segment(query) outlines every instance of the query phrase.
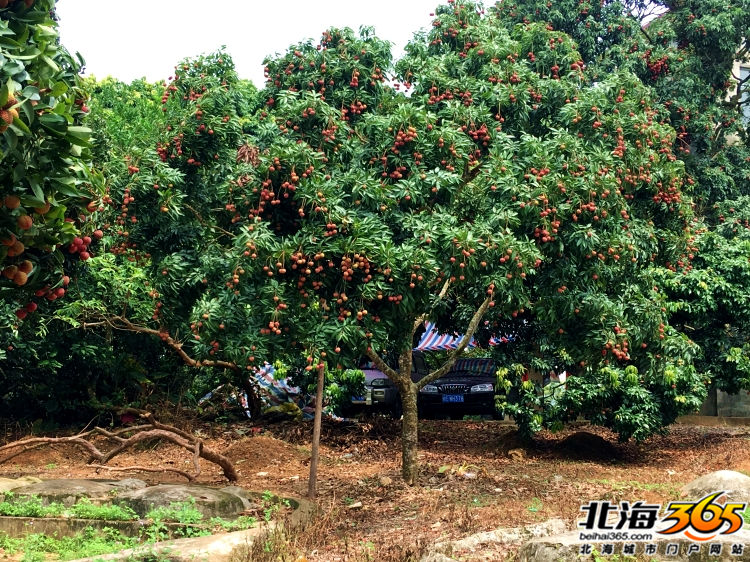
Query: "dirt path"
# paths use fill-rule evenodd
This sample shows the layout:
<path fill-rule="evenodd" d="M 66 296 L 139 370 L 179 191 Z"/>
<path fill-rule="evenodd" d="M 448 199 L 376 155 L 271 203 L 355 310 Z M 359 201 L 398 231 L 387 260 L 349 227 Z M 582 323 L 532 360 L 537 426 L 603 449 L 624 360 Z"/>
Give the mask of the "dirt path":
<path fill-rule="evenodd" d="M 722 468 L 750 472 L 750 431 L 745 428 L 674 426 L 668 435 L 654 438 L 643 444 L 616 444 L 613 435 L 593 427 L 577 427 L 558 434 L 541 434 L 534 448 L 521 448 L 513 425 L 501 422 L 422 421 L 420 445 L 421 485 L 409 488 L 399 482 L 400 450 L 397 422 L 379 419 L 355 426 L 329 423 L 324 426 L 319 501 L 323 512 L 314 527 L 277 541 L 273 548 L 286 550 L 279 559 L 294 560 L 303 553 L 308 561 L 402 561 L 415 558 L 434 542 L 458 539 L 479 531 L 530 524 L 560 517 L 572 527 L 580 515 L 578 506 L 593 499 L 663 502 L 678 497 L 680 486 L 703 474 Z M 252 429 L 247 425 L 238 424 L 230 426 L 193 425 L 191 429 L 200 433 L 214 449 L 224 451 L 236 463 L 242 487 L 300 496 L 306 492 L 311 425 L 282 424 Z M 61 446 L 53 449 L 30 451 L 0 466 L 0 476 L 14 477 L 32 475 L 44 478 L 111 477 L 86 466 L 84 456 L 76 449 Z M 191 460 L 185 452 L 168 445 L 153 444 L 117 458 L 112 465 L 189 466 Z M 513 554 L 496 547 L 462 554 L 467 561 L 512 559 Z M 223 485 L 220 469 L 204 463 L 201 483 Z M 175 475 L 146 473 L 133 475 L 150 482 L 183 481 Z"/>

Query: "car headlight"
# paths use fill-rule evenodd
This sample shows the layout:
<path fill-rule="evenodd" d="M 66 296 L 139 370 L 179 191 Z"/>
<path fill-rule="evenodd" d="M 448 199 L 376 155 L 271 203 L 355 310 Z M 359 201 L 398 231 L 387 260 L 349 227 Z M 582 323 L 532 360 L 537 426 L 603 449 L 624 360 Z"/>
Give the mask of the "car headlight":
<path fill-rule="evenodd" d="M 371 386 L 376 387 L 383 387 L 387 386 L 388 380 L 383 378 L 378 378 L 380 379 L 373 379 L 371 382 Z"/>
<path fill-rule="evenodd" d="M 427 383 L 420 391 L 420 392 L 425 393 L 438 393 L 438 387 L 434 385 L 428 384 Z"/>
<path fill-rule="evenodd" d="M 470 388 L 470 392 L 492 392 L 494 389 L 493 384 L 489 383 L 485 383 L 481 384 L 475 385 Z"/>

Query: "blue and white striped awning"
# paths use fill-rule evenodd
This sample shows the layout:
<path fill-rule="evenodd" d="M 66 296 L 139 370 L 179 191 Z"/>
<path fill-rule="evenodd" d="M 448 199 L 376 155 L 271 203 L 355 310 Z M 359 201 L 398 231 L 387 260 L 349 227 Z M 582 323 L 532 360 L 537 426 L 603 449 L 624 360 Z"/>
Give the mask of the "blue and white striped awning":
<path fill-rule="evenodd" d="M 425 332 L 422 336 L 418 344 L 414 349 L 422 351 L 455 350 L 461 343 L 464 336 L 454 332 L 452 335 L 448 334 L 439 334 L 435 328 L 434 323 L 425 322 Z M 489 342 L 491 346 L 497 345 L 511 341 L 506 336 L 498 338 L 491 338 Z M 478 346 L 473 336 L 466 349 L 474 348 Z"/>

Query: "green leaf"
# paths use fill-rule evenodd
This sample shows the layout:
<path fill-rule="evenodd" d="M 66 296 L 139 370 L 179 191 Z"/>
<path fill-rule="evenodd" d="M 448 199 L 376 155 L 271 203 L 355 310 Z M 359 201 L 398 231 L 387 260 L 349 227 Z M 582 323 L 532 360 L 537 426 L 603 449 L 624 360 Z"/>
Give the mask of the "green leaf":
<path fill-rule="evenodd" d="M 57 179 L 52 179 L 51 182 L 57 190 L 59 192 L 65 195 L 72 197 L 78 197 L 82 195 L 82 192 L 74 187 L 63 182 Z"/>
<path fill-rule="evenodd" d="M 42 55 L 41 58 L 54 72 L 59 72 L 60 69 L 58 65 L 49 57 L 45 55 Z"/>
<path fill-rule="evenodd" d="M 5 56 L 12 59 L 21 60 L 32 60 L 36 58 L 40 55 L 40 51 L 37 49 L 31 49 L 32 54 L 14 55 L 7 52 Z"/>
<path fill-rule="evenodd" d="M 55 83 L 50 92 L 53 97 L 59 97 L 67 92 L 69 88 L 65 82 L 60 81 Z"/>
<path fill-rule="evenodd" d="M 68 122 L 63 116 L 52 113 L 46 113 L 39 118 L 40 123 L 49 130 L 57 134 L 63 135 L 67 132 L 68 126 Z"/>
<path fill-rule="evenodd" d="M 41 199 L 35 196 L 27 196 L 20 197 L 22 205 L 29 207 L 41 207 L 45 205 L 45 201 L 42 197 Z"/>
<path fill-rule="evenodd" d="M 35 178 L 30 178 L 29 181 L 30 184 L 35 197 L 35 198 L 39 200 L 39 206 L 43 206 L 45 203 L 45 198 L 44 193 L 39 184 L 38 180 Z"/>
<path fill-rule="evenodd" d="M 41 35 L 48 37 L 57 37 L 57 31 L 51 26 L 39 24 L 36 27 L 37 32 Z"/>
<path fill-rule="evenodd" d="M 36 101 L 40 100 L 39 89 L 34 86 L 27 86 L 23 89 L 22 94 L 25 98 Z"/>
<path fill-rule="evenodd" d="M 31 135 L 31 132 L 27 125 L 20 118 L 16 117 L 13 122 L 12 126 L 18 129 L 27 135 Z"/>
<path fill-rule="evenodd" d="M 0 20 L 0 36 L 14 35 L 14 31 L 10 29 L 9 30 L 8 23 L 10 23 L 6 20 Z"/>
<path fill-rule="evenodd" d="M 0 36 L 0 44 L 4 47 L 12 49 L 16 49 L 21 47 L 21 43 L 18 42 L 6 36 Z"/>
<path fill-rule="evenodd" d="M 83 146 L 87 145 L 90 139 L 92 131 L 90 128 L 81 126 L 71 126 L 67 128 L 67 134 L 66 138 L 74 144 Z"/>

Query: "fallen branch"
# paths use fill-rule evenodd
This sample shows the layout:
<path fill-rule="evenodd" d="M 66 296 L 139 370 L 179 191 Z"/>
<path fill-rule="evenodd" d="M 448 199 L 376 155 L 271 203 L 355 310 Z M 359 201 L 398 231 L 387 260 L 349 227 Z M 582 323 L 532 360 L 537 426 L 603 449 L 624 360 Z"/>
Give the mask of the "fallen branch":
<path fill-rule="evenodd" d="M 206 447 L 202 440 L 178 428 L 157 422 L 152 413 L 128 408 L 122 412 L 136 415 L 148 423 L 132 427 L 122 428 L 113 432 L 100 427 L 68 437 L 35 437 L 16 441 L 0 446 L 0 454 L 11 451 L 9 455 L 0 458 L 0 465 L 27 451 L 47 445 L 64 444 L 72 444 L 85 450 L 89 455 L 88 464 L 98 463 L 102 467 L 115 457 L 142 441 L 153 439 L 161 439 L 191 451 L 194 469 L 192 474 L 172 468 L 150 469 L 152 471 L 170 471 L 183 475 L 190 481 L 194 481 L 201 473 L 199 459 L 202 458 L 221 467 L 226 478 L 231 482 L 235 482 L 239 477 L 233 464 L 227 457 Z M 116 444 L 111 450 L 103 451 L 87 438 L 98 436 Z M 144 470 L 144 467 L 133 467 L 134 470 Z M 133 433 L 128 437 L 122 437 L 122 434 Z"/>
<path fill-rule="evenodd" d="M 165 467 L 163 468 L 158 468 L 139 466 L 117 467 L 113 467 L 96 464 L 88 464 L 87 466 L 99 470 L 103 469 L 109 471 L 131 472 L 131 471 L 154 472 L 173 472 L 186 478 L 190 482 L 194 481 L 194 476 L 187 472 L 178 469 Z"/>

